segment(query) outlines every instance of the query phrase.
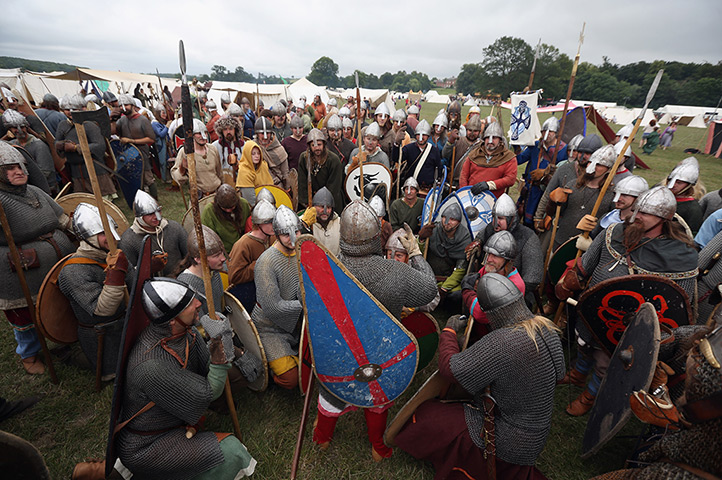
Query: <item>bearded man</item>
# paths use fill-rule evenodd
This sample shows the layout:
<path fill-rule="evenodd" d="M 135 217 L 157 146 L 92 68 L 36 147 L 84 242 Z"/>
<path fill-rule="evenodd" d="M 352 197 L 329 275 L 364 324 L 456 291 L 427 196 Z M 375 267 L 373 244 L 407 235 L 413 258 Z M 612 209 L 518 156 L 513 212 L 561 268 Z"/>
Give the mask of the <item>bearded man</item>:
<path fill-rule="evenodd" d="M 356 148 L 353 142 L 343 136 L 343 120 L 337 115 L 332 115 L 326 123 L 329 140 L 328 147 L 329 151 L 335 153 L 339 158 L 343 167 L 346 167 L 352 156 L 352 152 Z"/>
<path fill-rule="evenodd" d="M 217 138 L 211 145 L 216 148 L 219 155 L 224 175 L 230 174 L 232 178 L 235 178 L 238 168 L 238 162 L 241 156 L 244 143 L 243 136 L 243 129 L 240 123 L 235 117 L 228 115 L 224 115 L 216 121 L 214 127 Z"/>
<path fill-rule="evenodd" d="M 298 207 L 307 207 L 309 183 L 313 194 L 325 187 L 330 191 L 334 198 L 334 211 L 340 212 L 344 204 L 344 198 L 342 192 L 344 176 L 340 160 L 336 155 L 328 150 L 326 146 L 327 140 L 322 131 L 318 129 L 312 129 L 307 136 L 308 149 L 300 156 L 298 176 L 299 180 L 298 191 Z"/>
<path fill-rule="evenodd" d="M 304 228 L 302 232 L 311 234 L 334 255 L 338 256 L 339 252 L 340 230 L 340 219 L 337 213 L 333 210 L 335 201 L 332 194 L 326 187 L 322 187 L 313 197 L 312 202 L 312 207 L 305 212 L 301 219 Z"/>
<path fill-rule="evenodd" d="M 125 144 L 129 143 L 135 145 L 142 154 L 144 167 L 143 180 L 143 186 L 148 188 L 149 192 L 154 198 L 158 198 L 157 188 L 151 167 L 150 158 L 150 145 L 155 144 L 155 133 L 149 119 L 135 110 L 135 103 L 132 97 L 128 95 L 120 95 L 119 100 L 123 115 L 116 123 L 116 128 L 121 143 Z"/>
<path fill-rule="evenodd" d="M 446 163 L 450 165 L 454 162 L 454 183 L 458 184 L 459 178 L 464 164 L 468 157 L 468 152 L 480 142 L 481 131 L 485 130 L 479 115 L 474 115 L 467 123 L 465 129 L 465 135 L 460 135 L 459 129 L 453 129 L 449 132 L 447 142 L 444 146 L 442 152 L 442 158 L 446 160 Z"/>
<path fill-rule="evenodd" d="M 261 148 L 263 159 L 267 162 L 270 173 L 273 179 L 274 185 L 287 191 L 291 188 L 288 184 L 288 176 L 289 170 L 288 155 L 275 134 L 273 128 L 271 121 L 263 116 L 257 119 L 255 126 L 255 137 L 256 141 Z"/>
<path fill-rule="evenodd" d="M 517 166 L 514 153 L 508 150 L 502 129 L 498 122 L 494 122 L 487 127 L 483 134 L 483 143 L 476 146 L 469 152 L 467 161 L 463 165 L 459 179 L 459 188 L 470 185 L 472 193 L 477 195 L 484 191 L 491 191 L 497 198 L 507 191 L 516 181 Z"/>
<path fill-rule="evenodd" d="M 47 181 L 51 194 L 56 194 L 58 190 L 58 186 L 53 159 L 48 145 L 43 141 L 28 132 L 29 125 L 26 118 L 21 114 L 14 110 L 8 109 L 3 113 L 2 118 L 5 125 L 13 134 L 15 138 L 8 143 L 22 147 L 32 156 Z"/>
<path fill-rule="evenodd" d="M 428 141 L 431 134 L 431 128 L 426 120 L 422 120 L 417 126 L 415 130 L 416 134 L 416 142 L 411 143 L 402 148 L 400 147 L 394 147 L 394 151 L 391 158 L 398 158 L 398 148 L 401 148 L 401 164 L 399 178 L 406 178 L 413 177 L 418 183 L 421 190 L 427 191 L 432 187 L 435 180 L 434 173 L 441 171 L 441 158 L 440 151 Z"/>

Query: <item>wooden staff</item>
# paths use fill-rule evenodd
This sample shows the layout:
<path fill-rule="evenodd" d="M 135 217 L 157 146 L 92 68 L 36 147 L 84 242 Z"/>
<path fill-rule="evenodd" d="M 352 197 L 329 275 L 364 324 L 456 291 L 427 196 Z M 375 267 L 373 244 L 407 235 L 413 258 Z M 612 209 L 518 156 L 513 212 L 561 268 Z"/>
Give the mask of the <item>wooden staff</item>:
<path fill-rule="evenodd" d="M 294 480 L 296 479 L 303 441 L 308 415 L 310 407 L 315 375 L 311 371 L 309 376 L 304 403 L 301 420 L 292 462 L 290 479 Z"/>
<path fill-rule="evenodd" d="M 452 148 L 452 153 L 450 171 L 450 179 L 449 183 L 450 187 L 450 192 L 453 191 L 454 172 L 455 164 L 455 158 L 456 144 L 454 144 Z"/>
<path fill-rule="evenodd" d="M 63 187 L 58 193 L 55 197 L 54 200 L 57 202 L 59 198 L 65 194 L 69 189 L 71 185 L 71 183 L 66 183 Z"/>
<path fill-rule="evenodd" d="M 363 164 L 366 159 L 367 155 L 361 156 L 362 148 L 362 140 L 360 137 L 360 117 L 359 119 L 360 111 L 360 92 L 358 76 L 358 70 L 355 73 L 356 88 L 357 110 L 357 139 L 359 151 L 359 160 L 360 186 L 361 200 L 365 202 L 364 185 Z"/>
<path fill-rule="evenodd" d="M 185 139 L 184 150 L 187 159 L 192 213 L 194 221 L 195 233 L 197 238 L 205 293 L 209 317 L 214 320 L 218 320 L 213 299 L 213 294 L 209 267 L 208 266 L 205 243 L 199 209 L 196 165 L 194 155 L 194 141 L 192 125 L 193 121 L 190 92 L 186 79 L 186 65 L 183 41 L 180 39 L 179 48 L 182 79 L 181 93 Z M 241 434 L 240 427 L 228 377 L 226 375 L 225 394 L 234 430 L 235 435 L 241 442 Z"/>
<path fill-rule="evenodd" d="M 0 222 L 9 247 L 11 260 L 15 268 L 24 295 L 26 300 L 28 309 L 46 361 L 51 380 L 55 384 L 59 383 L 54 367 L 52 359 L 43 335 L 38 325 L 35 305 L 25 277 L 23 267 L 18 250 L 13 237 L 10 225 L 1 202 L 0 203 Z"/>
<path fill-rule="evenodd" d="M 550 261 L 553 250 L 556 233 L 560 216 L 561 209 L 561 205 L 556 205 L 555 216 L 552 225 L 552 229 L 550 235 L 550 242 L 546 254 L 544 263 L 544 267 L 542 280 L 539 286 L 540 293 L 543 292 L 546 277 L 549 266 Z"/>

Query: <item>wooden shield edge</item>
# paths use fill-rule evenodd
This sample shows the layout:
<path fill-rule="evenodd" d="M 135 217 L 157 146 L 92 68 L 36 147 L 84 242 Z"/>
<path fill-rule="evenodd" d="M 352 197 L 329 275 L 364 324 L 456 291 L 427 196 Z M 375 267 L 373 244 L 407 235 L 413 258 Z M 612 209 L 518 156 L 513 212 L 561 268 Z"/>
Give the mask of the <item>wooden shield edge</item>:
<path fill-rule="evenodd" d="M 95 206 L 95 198 L 93 194 L 81 192 L 76 192 L 61 196 L 56 202 L 61 206 L 66 214 L 70 216 L 79 203 L 88 203 Z M 107 212 L 115 221 L 118 226 L 117 231 L 120 236 L 129 228 L 130 224 L 120 208 L 113 203 L 104 199 L 103 201 Z M 69 209 L 71 205 L 73 209 Z"/>
<path fill-rule="evenodd" d="M 56 282 L 63 267 L 67 260 L 75 254 L 73 253 L 67 255 L 55 264 L 46 275 L 38 292 L 36 304 L 36 311 L 37 325 L 44 337 L 45 337 L 56 343 L 63 344 L 71 344 L 78 340 L 77 333 L 77 319 L 68 300 L 66 297 L 67 309 L 59 311 L 51 306 L 46 306 L 44 293 L 50 288 L 55 288 L 59 291 L 59 287 Z M 45 325 L 44 320 L 46 317 L 46 310 L 50 311 L 54 310 L 65 318 L 71 317 L 75 324 L 74 335 L 74 339 L 63 339 L 57 338 L 49 332 Z M 51 283 L 55 283 L 55 287 L 51 287 Z"/>
<path fill-rule="evenodd" d="M 266 358 L 265 351 L 254 323 L 241 303 L 232 293 L 224 290 L 224 297 L 226 304 L 229 308 L 231 303 L 238 307 L 242 313 L 245 313 L 245 318 L 240 319 L 245 322 L 256 341 L 258 352 L 252 352 L 258 354 L 263 365 L 263 370 L 262 377 L 260 377 L 248 385 L 249 389 L 260 392 L 265 391 L 268 386 L 269 380 L 268 363 Z M 234 331 L 240 338 L 241 334 L 236 329 L 232 321 L 232 326 Z M 245 348 L 248 348 L 248 342 L 244 341 L 246 338 L 241 338 Z"/>

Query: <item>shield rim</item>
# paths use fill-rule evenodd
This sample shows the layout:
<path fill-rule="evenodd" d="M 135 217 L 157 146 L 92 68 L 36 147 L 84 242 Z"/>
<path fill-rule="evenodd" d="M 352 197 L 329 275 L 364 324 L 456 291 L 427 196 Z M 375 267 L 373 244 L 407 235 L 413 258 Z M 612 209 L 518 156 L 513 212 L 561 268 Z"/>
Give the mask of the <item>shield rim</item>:
<path fill-rule="evenodd" d="M 182 218 L 181 224 L 187 234 L 194 230 L 193 217 L 192 208 L 189 208 L 184 214 Z M 199 211 L 202 213 L 204 207 L 217 195 L 214 193 L 205 196 L 199 199 Z"/>
<path fill-rule="evenodd" d="M 255 193 L 256 195 L 264 188 L 268 189 L 273 195 L 276 201 L 276 207 L 279 207 L 280 205 L 284 205 L 294 210 L 292 200 L 286 191 L 275 185 L 262 185 L 255 188 Z"/>
<path fill-rule="evenodd" d="M 46 275 L 38 292 L 36 304 L 36 313 L 37 325 L 44 337 L 45 337 L 56 343 L 67 345 L 77 342 L 78 338 L 77 332 L 78 322 L 68 298 L 63 295 L 66 300 L 67 307 L 59 312 L 57 306 L 51 308 L 57 313 L 57 317 L 66 321 L 64 325 L 75 327 L 69 330 L 72 332 L 67 338 L 61 338 L 48 330 L 44 322 L 45 315 L 41 312 L 45 311 L 44 304 L 44 292 L 48 289 L 51 282 L 55 284 L 58 291 L 60 291 L 57 282 L 60 273 L 65 264 L 75 253 L 70 253 L 57 262 L 55 264 Z"/>
<path fill-rule="evenodd" d="M 301 327 L 301 335 L 299 341 L 299 366 L 298 370 L 299 376 L 299 388 L 301 396 L 305 396 L 307 392 L 306 390 L 308 375 L 314 375 L 315 370 L 313 362 L 313 357 L 309 354 L 311 362 L 312 362 L 310 366 L 311 371 L 307 372 L 309 367 L 305 367 L 304 358 L 304 349 L 310 349 L 310 339 L 307 338 L 308 335 L 307 330 L 307 319 L 305 311 Z"/>
<path fill-rule="evenodd" d="M 231 305 L 234 305 L 240 309 L 241 317 L 246 316 L 240 320 L 245 320 L 256 341 L 257 352 L 252 352 L 260 357 L 263 367 L 263 375 L 253 382 L 248 384 L 249 389 L 256 392 L 262 392 L 267 389 L 269 382 L 269 377 L 268 364 L 265 351 L 254 323 L 241 303 L 232 293 L 224 290 L 223 295 L 226 307 L 232 308 Z M 231 325 L 236 335 L 241 336 L 236 329 L 233 321 L 231 321 Z M 245 341 L 244 348 L 249 348 Z"/>
<path fill-rule="evenodd" d="M 55 200 L 68 216 L 71 216 L 78 204 L 84 202 L 93 205 L 97 204 L 93 194 L 81 192 L 76 192 L 63 195 Z M 103 201 L 106 211 L 115 221 L 117 225 L 117 232 L 120 236 L 129 228 L 130 224 L 120 208 L 110 201 L 103 199 Z M 68 208 L 72 205 L 72 209 Z"/>
<path fill-rule="evenodd" d="M 385 172 L 388 176 L 388 181 L 380 183 L 386 183 L 387 187 L 386 203 L 388 206 L 390 199 L 390 189 L 389 187 L 392 183 L 393 177 L 388 167 L 381 163 L 377 162 L 364 162 L 363 165 L 365 168 L 369 166 L 375 166 L 382 167 Z M 352 198 L 349 192 L 352 183 L 351 180 L 351 174 L 359 169 L 359 165 L 357 165 L 350 169 L 344 178 L 343 185 L 344 192 L 346 196 L 350 201 L 359 200 L 362 198 L 360 197 Z"/>
<path fill-rule="evenodd" d="M 466 186 L 458 189 L 454 193 L 458 198 L 465 216 L 470 226 L 470 230 L 473 237 L 474 237 L 487 226 L 490 222 L 483 223 L 483 221 L 479 223 L 479 227 L 475 228 L 473 223 L 468 218 L 464 204 L 462 200 L 462 196 L 458 194 L 462 192 L 464 193 L 471 190 L 471 186 Z M 493 202 L 488 212 L 491 213 L 495 204 L 498 199 L 491 191 L 485 191 L 478 195 L 471 194 L 472 197 L 477 197 L 482 195 L 486 196 L 488 194 L 493 198 Z"/>
<path fill-rule="evenodd" d="M 324 252 L 329 260 L 334 262 L 343 272 L 350 279 L 378 306 L 381 311 L 403 331 L 414 345 L 416 349 L 414 374 L 410 376 L 410 380 L 398 396 L 382 404 L 370 406 L 356 404 L 340 397 L 327 388 L 326 391 L 343 402 L 352 405 L 363 408 L 373 408 L 382 406 L 390 403 L 403 394 L 412 382 L 418 370 L 419 354 L 419 346 L 415 337 L 402 325 L 400 321 L 393 316 L 359 281 L 338 259 L 311 235 L 305 234 L 299 237 L 296 243 L 296 254 L 299 260 L 297 264 L 302 305 L 304 314 L 304 318 L 308 318 L 305 289 L 303 278 L 301 256 L 301 245 L 308 241 L 312 242 Z M 309 349 L 311 353 L 313 372 L 320 384 L 325 385 L 318 377 L 318 373 L 315 367 L 316 364 L 313 345 L 309 336 Z"/>

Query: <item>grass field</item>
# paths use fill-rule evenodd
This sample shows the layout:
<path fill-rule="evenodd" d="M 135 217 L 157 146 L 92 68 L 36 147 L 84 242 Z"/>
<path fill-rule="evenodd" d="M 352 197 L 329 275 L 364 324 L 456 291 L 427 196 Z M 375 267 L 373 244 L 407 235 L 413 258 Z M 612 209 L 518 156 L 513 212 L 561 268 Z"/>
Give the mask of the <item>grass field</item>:
<path fill-rule="evenodd" d="M 27 376 L 14 352 L 15 342 L 9 324 L 3 320 L 0 324 L 0 341 L 4 347 L 0 351 L 0 395 L 10 400 L 38 394 L 44 398 L 32 409 L 3 423 L 0 428 L 20 436 L 33 443 L 41 452 L 54 479 L 69 478 L 75 463 L 91 458 L 103 458 L 105 451 L 112 388 L 108 383 L 99 394 L 94 391 L 94 377 L 91 372 L 55 362 L 61 384 L 53 385 L 47 376 Z M 340 420 L 330 450 L 321 453 L 311 442 L 311 423 L 315 414 L 315 395 L 301 459 L 299 478 L 372 480 L 381 479 L 433 479 L 433 468 L 397 450 L 392 458 L 379 464 L 372 463 L 363 418 L 360 412 L 351 413 Z M 254 479 L 287 479 L 304 400 L 298 393 L 272 387 L 264 393 L 244 392 L 236 398 L 244 443 L 259 463 Z M 633 419 L 619 435 L 591 459 L 584 461 L 578 457 L 587 418 L 571 418 L 562 411 L 568 401 L 580 393 L 581 389 L 564 387 L 557 389 L 552 427 L 546 447 L 538 461 L 539 468 L 551 479 L 584 479 L 621 467 L 635 446 L 635 438 L 645 426 Z M 677 162 L 686 157 L 682 150 L 699 146 L 705 130 L 679 127 L 672 148 L 666 151 L 657 150 L 651 157 L 642 156 L 652 170 L 636 170 L 652 184 L 664 178 Z M 709 191 L 722 187 L 722 161 L 699 154 L 702 179 Z M 184 211 L 180 194 L 159 188 L 164 216 L 180 221 Z M 436 368 L 433 363 L 418 373 L 413 384 L 390 410 L 392 416 Z M 206 428 L 232 432 L 230 418 L 209 411 Z M 431 122 L 442 105 L 423 104 L 421 116 Z M 442 327 L 451 312 L 440 310 L 435 315 Z M 130 219 L 131 213 L 120 198 L 116 202 Z M 503 123 L 508 126 L 509 111 L 502 111 Z M 482 114 L 487 115 L 490 109 L 484 106 Z M 597 132 L 590 123 L 588 132 Z M 469 107 L 464 107 L 462 115 L 466 115 Z"/>

